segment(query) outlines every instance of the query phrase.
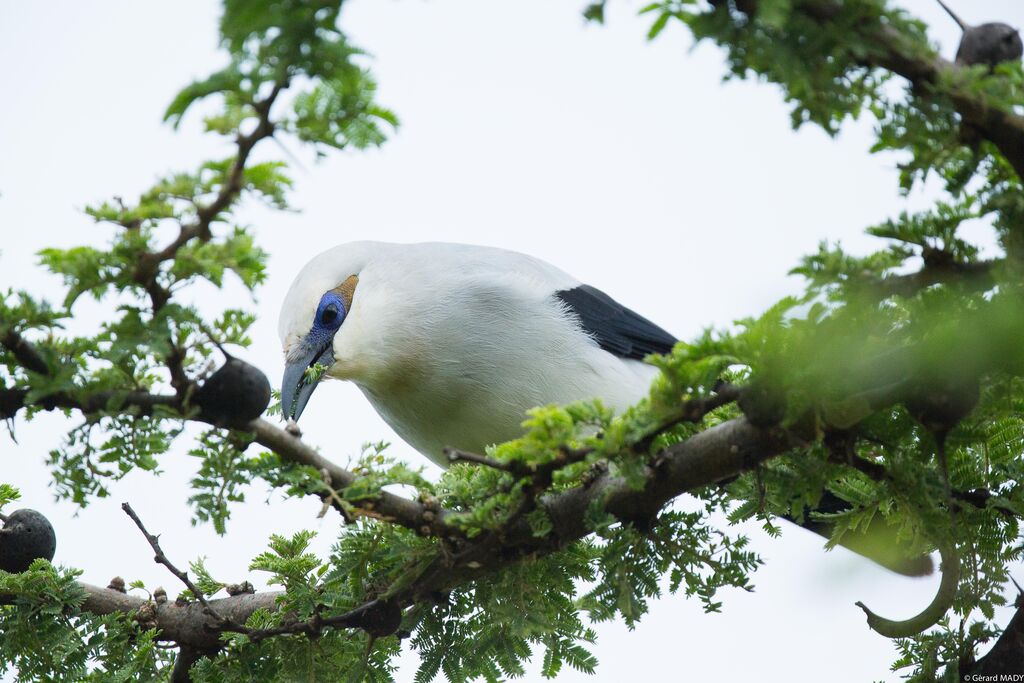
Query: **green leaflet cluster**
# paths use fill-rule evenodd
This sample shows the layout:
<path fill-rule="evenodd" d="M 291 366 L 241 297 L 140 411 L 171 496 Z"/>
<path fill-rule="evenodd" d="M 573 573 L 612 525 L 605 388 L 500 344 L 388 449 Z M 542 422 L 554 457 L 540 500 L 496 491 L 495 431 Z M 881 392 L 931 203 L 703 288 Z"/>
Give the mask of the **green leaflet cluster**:
<path fill-rule="evenodd" d="M 0 573 L 0 594 L 14 596 L 11 604 L 0 611 L 0 672 L 8 672 L 12 666 L 18 671 L 18 680 L 41 680 L 74 682 L 86 680 L 109 683 L 133 680 L 153 680 L 173 661 L 170 652 L 156 648 L 155 631 L 139 628 L 128 615 L 116 614 L 99 617 L 77 612 L 76 608 L 85 597 L 76 580 L 81 571 L 53 568 L 44 560 L 37 560 L 29 570 L 20 574 Z"/>

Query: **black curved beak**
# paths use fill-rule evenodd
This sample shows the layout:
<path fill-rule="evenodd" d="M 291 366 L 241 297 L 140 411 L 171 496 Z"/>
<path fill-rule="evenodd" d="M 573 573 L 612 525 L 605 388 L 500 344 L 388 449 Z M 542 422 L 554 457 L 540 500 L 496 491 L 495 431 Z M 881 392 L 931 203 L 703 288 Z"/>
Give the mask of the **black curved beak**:
<path fill-rule="evenodd" d="M 328 339 L 325 345 L 316 345 L 305 342 L 299 355 L 289 360 L 286 365 L 281 388 L 282 413 L 285 419 L 298 420 L 320 380 L 315 369 L 317 365 L 322 366 L 324 372 L 334 364 L 332 339 Z"/>

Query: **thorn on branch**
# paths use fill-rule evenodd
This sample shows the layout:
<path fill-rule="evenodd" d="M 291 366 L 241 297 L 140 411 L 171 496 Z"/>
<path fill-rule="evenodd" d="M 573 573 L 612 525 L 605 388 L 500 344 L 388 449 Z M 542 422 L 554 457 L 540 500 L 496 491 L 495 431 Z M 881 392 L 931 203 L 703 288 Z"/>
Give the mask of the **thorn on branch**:
<path fill-rule="evenodd" d="M 146 601 L 140 605 L 131 617 L 138 625 L 141 629 L 146 630 L 154 629 L 158 626 L 157 609 L 157 603 L 150 601 Z"/>

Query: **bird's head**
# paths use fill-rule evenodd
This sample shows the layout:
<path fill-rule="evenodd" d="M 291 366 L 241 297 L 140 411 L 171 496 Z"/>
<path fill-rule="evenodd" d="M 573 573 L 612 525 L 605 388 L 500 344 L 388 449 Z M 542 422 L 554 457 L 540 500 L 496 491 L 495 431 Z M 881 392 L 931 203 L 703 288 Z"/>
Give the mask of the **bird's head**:
<path fill-rule="evenodd" d="M 339 349 L 344 347 L 343 339 L 347 321 L 351 318 L 356 299 L 361 263 L 353 262 L 352 254 L 340 254 L 335 250 L 331 250 L 313 259 L 295 279 L 283 303 L 279 321 L 279 332 L 285 356 L 285 368 L 281 389 L 282 412 L 286 419 L 298 419 L 322 377 L 329 375 L 340 376 Z"/>

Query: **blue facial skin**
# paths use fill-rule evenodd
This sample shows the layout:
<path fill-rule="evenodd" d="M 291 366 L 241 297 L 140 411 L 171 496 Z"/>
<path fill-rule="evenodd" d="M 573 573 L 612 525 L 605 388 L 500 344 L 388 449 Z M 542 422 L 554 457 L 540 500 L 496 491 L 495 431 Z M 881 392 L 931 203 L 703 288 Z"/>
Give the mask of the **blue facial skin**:
<path fill-rule="evenodd" d="M 319 363 L 328 368 L 334 363 L 333 346 L 333 337 L 343 322 L 347 312 L 341 296 L 330 290 L 322 296 L 316 311 L 311 329 L 301 343 L 300 352 L 286 366 L 281 388 L 282 410 L 286 419 L 298 419 L 316 387 L 316 383 L 309 383 L 306 374 L 307 369 Z"/>
<path fill-rule="evenodd" d="M 306 338 L 304 343 L 319 347 L 329 344 L 336 332 L 340 327 L 346 314 L 345 306 L 340 296 L 332 291 L 323 295 L 318 306 L 311 329 Z"/>

